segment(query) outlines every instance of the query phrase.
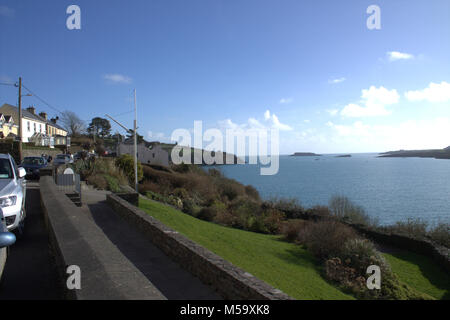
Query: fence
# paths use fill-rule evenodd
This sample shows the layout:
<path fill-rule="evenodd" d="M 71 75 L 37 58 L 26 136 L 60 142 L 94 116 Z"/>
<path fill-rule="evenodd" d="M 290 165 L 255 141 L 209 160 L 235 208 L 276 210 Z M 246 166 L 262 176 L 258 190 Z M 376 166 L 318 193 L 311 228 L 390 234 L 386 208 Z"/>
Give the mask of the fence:
<path fill-rule="evenodd" d="M 55 183 L 58 190 L 63 192 L 77 205 L 81 206 L 82 198 L 82 192 L 80 174 L 54 174 Z"/>

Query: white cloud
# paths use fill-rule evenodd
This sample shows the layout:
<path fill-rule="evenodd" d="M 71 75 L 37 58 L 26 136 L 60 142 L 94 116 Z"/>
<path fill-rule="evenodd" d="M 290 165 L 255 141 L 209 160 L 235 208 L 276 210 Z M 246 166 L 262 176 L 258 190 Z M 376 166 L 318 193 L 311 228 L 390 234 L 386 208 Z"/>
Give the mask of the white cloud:
<path fill-rule="evenodd" d="M 340 115 L 347 117 L 362 117 L 383 116 L 388 115 L 392 112 L 385 108 L 386 106 L 391 105 L 398 103 L 400 97 L 396 89 L 390 90 L 383 87 L 376 88 L 375 86 L 372 86 L 368 89 L 362 90 L 361 102 L 363 106 L 358 105 L 360 104 L 351 103 L 345 106 L 341 111 Z"/>
<path fill-rule="evenodd" d="M 334 133 L 331 140 L 338 145 L 351 145 L 354 150 L 367 150 L 367 146 L 370 146 L 371 151 L 384 151 L 404 149 L 422 149 L 443 148 L 449 145 L 448 137 L 450 136 L 450 118 L 435 118 L 428 120 L 409 120 L 393 125 L 367 125 L 360 121 L 357 121 L 350 125 L 339 125 L 329 122 L 327 125 L 333 129 Z"/>
<path fill-rule="evenodd" d="M 283 98 L 278 102 L 281 104 L 288 104 L 293 102 L 293 98 Z"/>
<path fill-rule="evenodd" d="M 414 55 L 406 53 L 404 53 L 396 51 L 390 51 L 392 52 L 387 52 L 388 60 L 392 62 L 394 61 L 401 60 L 407 60 L 414 59 Z"/>
<path fill-rule="evenodd" d="M 334 116 L 338 114 L 339 110 L 337 109 L 329 109 L 325 111 L 327 112 L 332 116 Z"/>
<path fill-rule="evenodd" d="M 288 125 L 280 122 L 279 118 L 274 114 L 269 111 L 271 110 L 267 110 L 264 114 L 264 122 L 262 122 L 253 117 L 249 118 L 246 123 L 242 124 L 238 124 L 234 123 L 231 119 L 227 119 L 219 121 L 218 120 L 218 124 L 221 129 L 229 129 L 233 130 L 246 129 L 277 129 L 281 131 L 290 131 L 294 129 Z"/>
<path fill-rule="evenodd" d="M 441 102 L 446 102 L 450 101 L 450 84 L 444 81 L 439 84 L 437 83 L 430 83 L 428 87 L 422 90 L 413 91 L 409 91 L 405 93 L 405 97 L 410 101 L 418 101 Z"/>
<path fill-rule="evenodd" d="M 14 17 L 15 13 L 15 10 L 6 6 L 0 6 L 0 16 L 8 17 L 10 18 Z"/>
<path fill-rule="evenodd" d="M 132 79 L 129 77 L 119 74 L 107 74 L 103 76 L 104 79 L 111 83 L 126 84 L 128 84 L 132 82 Z"/>
<path fill-rule="evenodd" d="M 305 123 L 309 123 L 312 122 L 308 119 L 305 119 L 304 122 Z"/>
<path fill-rule="evenodd" d="M 342 78 L 333 79 L 329 80 L 329 83 L 332 84 L 337 84 L 345 81 L 347 79 L 344 77 L 340 77 Z"/>

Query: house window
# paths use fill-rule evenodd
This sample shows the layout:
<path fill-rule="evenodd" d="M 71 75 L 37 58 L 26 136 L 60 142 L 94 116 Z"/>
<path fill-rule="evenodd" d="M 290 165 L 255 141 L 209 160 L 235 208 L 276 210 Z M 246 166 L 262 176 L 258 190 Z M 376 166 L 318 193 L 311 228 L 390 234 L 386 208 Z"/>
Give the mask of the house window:
<path fill-rule="evenodd" d="M 27 121 L 27 129 L 29 133 L 31 129 L 30 128 L 30 123 L 31 122 Z"/>
<path fill-rule="evenodd" d="M 39 132 L 42 132 L 42 124 L 40 124 L 39 127 Z"/>
<path fill-rule="evenodd" d="M 34 131 L 36 134 L 36 123 L 34 123 Z"/>

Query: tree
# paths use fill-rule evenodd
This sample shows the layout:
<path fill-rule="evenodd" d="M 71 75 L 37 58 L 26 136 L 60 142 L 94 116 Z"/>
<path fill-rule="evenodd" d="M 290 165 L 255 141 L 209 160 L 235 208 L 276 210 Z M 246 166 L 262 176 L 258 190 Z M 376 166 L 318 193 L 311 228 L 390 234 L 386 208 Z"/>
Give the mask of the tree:
<path fill-rule="evenodd" d="M 87 129 L 88 133 L 93 134 L 100 137 L 100 138 L 104 138 L 110 136 L 111 132 L 111 125 L 109 121 L 109 120 L 102 118 L 98 117 L 94 117 L 96 118 L 93 118 Z"/>
<path fill-rule="evenodd" d="M 137 144 L 139 144 L 144 141 L 144 138 L 141 134 L 140 136 L 137 132 L 136 137 L 137 135 Z M 135 131 L 131 130 L 127 133 L 127 139 L 134 139 L 134 132 Z"/>
<path fill-rule="evenodd" d="M 85 130 L 85 125 L 84 121 L 79 118 L 74 112 L 70 111 L 66 111 L 62 113 L 62 116 L 61 121 L 65 129 L 70 133 L 68 134 L 74 137 L 75 136 L 80 136 Z"/>

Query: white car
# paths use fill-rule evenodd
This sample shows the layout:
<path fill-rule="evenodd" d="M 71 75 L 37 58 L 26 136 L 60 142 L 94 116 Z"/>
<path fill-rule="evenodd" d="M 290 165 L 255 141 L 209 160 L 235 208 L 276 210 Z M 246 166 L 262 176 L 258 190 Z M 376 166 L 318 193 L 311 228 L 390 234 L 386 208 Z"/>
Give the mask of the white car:
<path fill-rule="evenodd" d="M 72 156 L 68 154 L 58 154 L 54 160 L 53 159 L 53 164 L 56 165 L 60 165 L 69 164 L 74 162 Z"/>
<path fill-rule="evenodd" d="M 0 208 L 2 209 L 5 223 L 8 230 L 13 230 L 19 228 L 20 233 L 23 229 L 25 216 L 26 183 L 25 179 L 26 173 L 25 169 L 17 166 L 13 158 L 8 154 L 0 154 Z"/>
<path fill-rule="evenodd" d="M 2 211 L 0 207 L 0 280 L 1 282 L 3 272 L 7 258 L 8 254 L 8 247 L 13 244 L 16 240 L 16 238 L 14 234 L 9 232 L 8 231 L 6 227 Z"/>

